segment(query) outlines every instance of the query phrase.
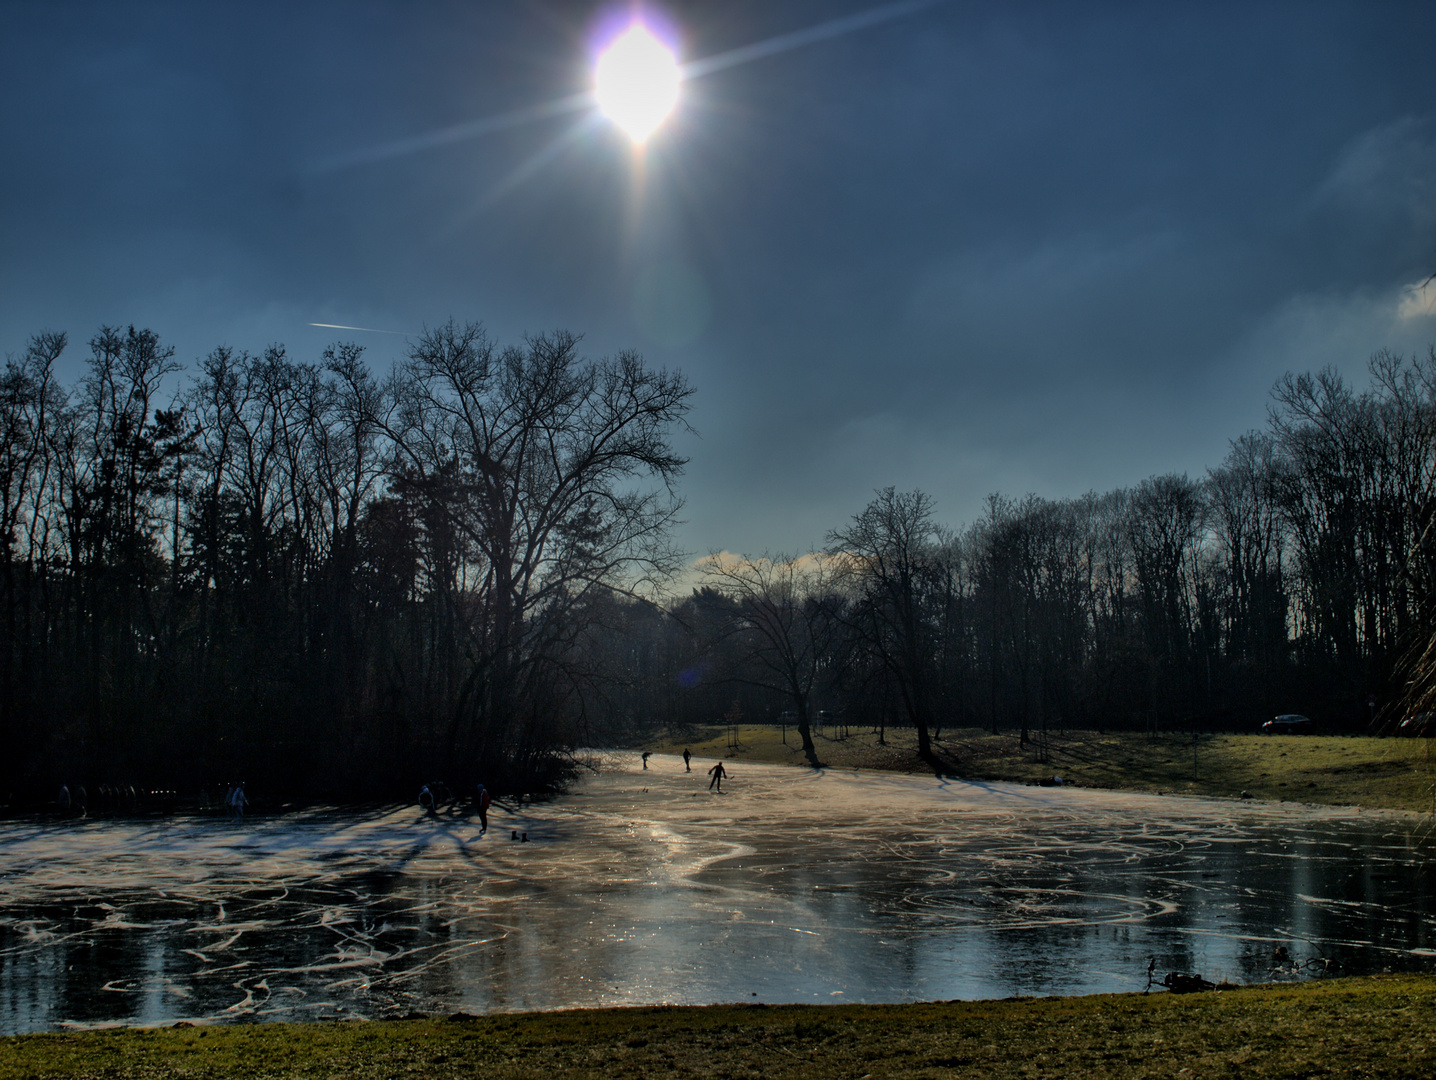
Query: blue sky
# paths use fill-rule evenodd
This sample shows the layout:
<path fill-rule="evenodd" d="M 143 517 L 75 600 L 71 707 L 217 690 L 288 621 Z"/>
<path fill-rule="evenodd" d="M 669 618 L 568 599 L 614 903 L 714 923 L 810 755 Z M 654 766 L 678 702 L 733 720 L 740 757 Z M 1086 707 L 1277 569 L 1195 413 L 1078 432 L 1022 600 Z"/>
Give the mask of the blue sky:
<path fill-rule="evenodd" d="M 560 326 L 583 333 L 594 357 L 633 346 L 655 364 L 683 369 L 696 385 L 683 543 L 691 550 L 796 551 L 860 510 L 876 486 L 924 487 L 951 525 L 975 519 L 988 492 L 1064 496 L 1218 464 L 1229 439 L 1263 423 L 1270 385 L 1281 373 L 1332 364 L 1358 381 L 1373 350 L 1425 351 L 1436 336 L 1436 285 L 1423 298 L 1408 289 L 1436 270 L 1436 85 L 1429 76 L 1436 7 L 1429 4 L 941 3 L 694 79 L 639 161 L 615 128 L 574 112 L 388 157 L 371 150 L 583 92 L 602 5 L 577 3 L 291 3 L 0 3 L 0 348 L 14 352 L 38 329 L 66 329 L 78 346 L 102 323 L 150 325 L 189 363 L 221 343 L 257 351 L 276 340 L 310 361 L 336 336 L 360 341 L 381 370 L 402 352 L 403 336 L 317 330 L 316 321 L 411 332 L 449 318 L 482 320 L 499 341 Z M 800 31 L 872 6 L 867 3 L 689 2 L 650 7 L 676 31 L 685 62 Z"/>

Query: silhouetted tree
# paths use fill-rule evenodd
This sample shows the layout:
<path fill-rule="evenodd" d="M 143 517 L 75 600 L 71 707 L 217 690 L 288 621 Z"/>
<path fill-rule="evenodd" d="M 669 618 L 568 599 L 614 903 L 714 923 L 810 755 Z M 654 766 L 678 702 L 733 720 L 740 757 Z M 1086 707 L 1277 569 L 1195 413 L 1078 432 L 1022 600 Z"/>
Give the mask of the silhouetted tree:
<path fill-rule="evenodd" d="M 933 500 L 921 491 L 898 493 L 891 487 L 878 491 L 877 497 L 845 527 L 828 533 L 828 551 L 837 561 L 840 577 L 852 589 L 854 606 L 847 621 L 871 656 L 891 678 L 907 719 L 916 729 L 920 757 L 933 761 L 930 733 L 933 685 L 937 641 L 933 601 L 943 578 L 938 564 L 944 538 L 933 518 Z"/>
<path fill-rule="evenodd" d="M 811 766 L 820 765 L 810 728 L 810 701 L 841 627 L 840 601 L 833 588 L 838 569 L 830 555 L 735 557 L 714 554 L 702 563 L 703 578 L 711 587 L 734 602 L 737 609 L 729 626 L 732 642 L 739 651 L 740 680 L 774 690 L 790 699 L 803 750 Z"/>
<path fill-rule="evenodd" d="M 465 542 L 465 672 L 449 714 L 445 750 L 469 755 L 482 764 L 528 759 L 551 744 L 564 684 L 561 656 L 572 643 L 576 618 L 595 589 L 633 588 L 676 565 L 665 538 L 679 506 L 673 487 L 684 463 L 668 443 L 673 426 L 682 424 L 691 390 L 681 376 L 650 369 L 631 351 L 597 363 L 579 359 L 577 338 L 565 332 L 531 337 L 523 345 L 497 350 L 478 325 L 450 323 L 421 334 L 396 382 L 397 409 L 391 422 L 397 463 L 411 486 L 448 476 L 435 509 Z"/>

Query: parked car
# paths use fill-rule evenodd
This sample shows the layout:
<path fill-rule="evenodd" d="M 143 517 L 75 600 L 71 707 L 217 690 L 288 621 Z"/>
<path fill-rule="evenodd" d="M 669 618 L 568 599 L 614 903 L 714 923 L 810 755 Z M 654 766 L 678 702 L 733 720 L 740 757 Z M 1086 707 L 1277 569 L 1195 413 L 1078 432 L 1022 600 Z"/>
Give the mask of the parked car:
<path fill-rule="evenodd" d="M 1310 734 L 1314 728 L 1313 722 L 1306 716 L 1299 714 L 1282 714 L 1262 724 L 1260 730 L 1264 734 Z"/>
<path fill-rule="evenodd" d="M 1405 718 L 1398 727 L 1398 734 L 1410 737 L 1431 737 L 1436 736 L 1436 713 L 1428 712 L 1421 712 Z"/>

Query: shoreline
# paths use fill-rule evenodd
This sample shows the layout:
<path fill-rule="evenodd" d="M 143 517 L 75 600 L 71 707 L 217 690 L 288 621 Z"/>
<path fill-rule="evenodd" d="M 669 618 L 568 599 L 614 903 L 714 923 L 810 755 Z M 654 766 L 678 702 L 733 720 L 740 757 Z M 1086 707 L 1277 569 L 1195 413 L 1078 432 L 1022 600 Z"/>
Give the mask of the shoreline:
<path fill-rule="evenodd" d="M 1163 992 L 898 1004 L 645 1006 L 297 1024 L 227 1024 L 53 1032 L 0 1038 L 0 1080 L 37 1076 L 215 1077 L 230 1076 L 378 1077 L 417 1073 L 430 1078 L 629 1077 L 753 1076 L 789 1078 L 888 1076 L 1006 1078 L 1062 1075 L 1145 1076 L 1236 1075 L 1255 1078 L 1349 1074 L 1400 1077 L 1436 1074 L 1436 976 L 1376 975 L 1248 986 L 1186 994 Z"/>
<path fill-rule="evenodd" d="M 1060 777 L 1060 786 L 1161 795 L 1171 795 L 1436 815 L 1436 740 L 1343 736 L 1200 734 L 1194 742 L 1192 734 L 1074 731 L 1033 734 L 1024 748 L 1016 733 L 993 734 L 979 729 L 947 729 L 933 743 L 937 766 L 918 758 L 912 729 L 889 729 L 882 744 L 870 730 L 851 729 L 846 736 L 813 733 L 821 766 L 944 776 L 960 780 L 1039 784 Z M 686 746 L 698 758 L 734 762 L 755 761 L 809 768 L 793 728 L 744 724 L 736 730 L 717 724 L 656 735 L 634 749 L 680 755 Z"/>

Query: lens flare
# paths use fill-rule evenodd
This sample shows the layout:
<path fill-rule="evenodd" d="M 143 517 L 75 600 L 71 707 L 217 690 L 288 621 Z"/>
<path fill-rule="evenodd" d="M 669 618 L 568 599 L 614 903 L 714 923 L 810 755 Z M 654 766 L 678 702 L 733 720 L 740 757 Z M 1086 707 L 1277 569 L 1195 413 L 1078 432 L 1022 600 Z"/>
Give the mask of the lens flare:
<path fill-rule="evenodd" d="M 640 23 L 635 23 L 619 36 L 599 58 L 595 70 L 595 89 L 598 104 L 602 112 L 626 132 L 635 143 L 643 143 L 676 106 L 681 75 L 674 53 Z"/>

